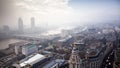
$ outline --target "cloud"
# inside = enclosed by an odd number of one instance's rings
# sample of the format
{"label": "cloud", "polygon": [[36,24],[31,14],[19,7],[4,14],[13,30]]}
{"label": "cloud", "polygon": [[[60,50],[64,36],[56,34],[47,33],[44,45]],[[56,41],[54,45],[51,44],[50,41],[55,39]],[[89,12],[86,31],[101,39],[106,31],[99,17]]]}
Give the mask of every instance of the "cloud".
{"label": "cloud", "polygon": [[[70,2],[70,0],[15,0],[17,1],[15,2],[17,7],[17,9],[21,9],[17,11],[23,11],[22,14],[18,13],[19,15],[30,19],[30,16],[36,16],[36,19],[38,19],[36,24],[41,25],[43,25],[45,21],[49,25],[53,25],[57,26],[62,25],[71,25],[69,24],[73,25],[76,24],[78,25],[90,22],[101,22],[101,21],[105,22],[109,22],[114,20],[120,16],[119,11],[120,11],[118,6],[120,6],[115,2],[106,2],[103,1],[99,2],[101,1],[96,2],[90,1],[92,2],[86,1],[82,2],[78,1],[80,2],[75,2],[75,3],[71,5]],[[28,21],[24,23],[28,23],[26,24],[27,26],[29,22]],[[71,0],[72,1],[74,0]]]}
{"label": "cloud", "polygon": [[69,0],[17,0],[16,3],[16,5],[20,8],[35,12],[36,13],[48,13],[46,14],[50,13],[54,13],[53,14],[58,12],[59,11],[63,12],[68,11],[72,8],[68,6],[68,4]]}
{"label": "cloud", "polygon": [[[59,25],[64,25],[62,24],[68,21],[67,17],[68,18],[73,12],[71,11],[73,11],[72,7],[69,6],[69,0],[17,0],[15,1],[16,9],[17,14],[15,14],[19,17],[21,17],[26,20],[24,20],[25,23],[24,24],[28,26],[30,25],[29,19],[31,18],[29,17],[35,17],[36,21],[36,24],[39,25],[47,25],[45,24],[52,25],[56,25],[54,26]],[[59,23],[61,24],[56,24]],[[26,21],[27,20],[29,21]]]}

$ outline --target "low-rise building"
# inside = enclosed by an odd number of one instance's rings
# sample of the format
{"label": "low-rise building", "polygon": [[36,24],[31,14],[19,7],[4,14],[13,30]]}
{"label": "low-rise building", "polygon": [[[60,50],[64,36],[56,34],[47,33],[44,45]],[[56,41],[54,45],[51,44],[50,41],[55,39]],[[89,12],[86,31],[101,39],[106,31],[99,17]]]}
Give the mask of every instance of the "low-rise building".
{"label": "low-rise building", "polygon": [[117,49],[116,49],[114,57],[114,61],[115,60],[113,64],[113,68],[120,68],[120,48],[119,48]]}

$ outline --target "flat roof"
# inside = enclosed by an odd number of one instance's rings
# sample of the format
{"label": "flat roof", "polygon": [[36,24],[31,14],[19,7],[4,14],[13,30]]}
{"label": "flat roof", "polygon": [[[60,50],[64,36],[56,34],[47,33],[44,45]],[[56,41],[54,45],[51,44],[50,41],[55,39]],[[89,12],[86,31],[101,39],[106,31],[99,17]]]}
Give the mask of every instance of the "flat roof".
{"label": "flat roof", "polygon": [[20,64],[21,67],[23,67],[27,65],[28,64],[32,65],[38,62],[39,61],[44,59],[45,57],[46,56],[39,54],[37,54],[27,60],[21,63]]}
{"label": "flat roof", "polygon": [[53,59],[52,61],[45,65],[43,68],[50,68],[56,64],[56,63]]}

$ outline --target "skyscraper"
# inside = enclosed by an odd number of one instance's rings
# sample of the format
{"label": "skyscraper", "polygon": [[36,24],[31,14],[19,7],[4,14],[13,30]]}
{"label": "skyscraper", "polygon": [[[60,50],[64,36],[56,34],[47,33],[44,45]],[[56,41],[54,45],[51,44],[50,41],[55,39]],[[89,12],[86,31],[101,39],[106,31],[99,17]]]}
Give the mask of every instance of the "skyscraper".
{"label": "skyscraper", "polygon": [[20,17],[18,20],[18,29],[20,33],[22,33],[24,28],[23,21]]}
{"label": "skyscraper", "polygon": [[34,29],[35,27],[35,20],[33,16],[31,19],[31,29]]}

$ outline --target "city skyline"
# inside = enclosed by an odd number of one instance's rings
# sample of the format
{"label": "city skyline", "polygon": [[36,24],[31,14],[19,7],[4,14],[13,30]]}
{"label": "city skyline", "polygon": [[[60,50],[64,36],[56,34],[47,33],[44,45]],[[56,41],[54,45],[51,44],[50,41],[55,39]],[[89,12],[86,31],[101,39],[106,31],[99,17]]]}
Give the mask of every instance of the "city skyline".
{"label": "city skyline", "polygon": [[[45,26],[47,25],[49,27],[58,26],[56,27],[67,26],[73,26],[86,24],[97,23],[105,23],[118,22],[120,17],[120,11],[119,7],[120,5],[120,1],[116,0],[100,0],[102,1],[96,0],[63,0],[39,0],[41,1],[35,0],[28,0],[30,1],[24,0],[18,0],[10,1],[10,2],[6,0],[6,2],[3,1],[3,3],[6,3],[3,6],[3,8],[6,9],[2,11],[4,12],[3,15],[5,15],[5,19],[1,19],[1,27],[2,25],[13,24],[9,26],[15,29],[17,24],[17,20],[20,16],[25,22],[24,23],[26,27],[30,27],[29,19],[32,17],[35,17],[37,27],[38,26]],[[6,13],[3,11],[8,10]],[[10,9],[7,8],[10,7]],[[0,12],[1,14],[3,13],[1,12]],[[7,12],[8,14],[8,15],[6,14]],[[4,20],[7,19],[9,20]],[[3,16],[2,18],[4,18]],[[9,6],[10,5],[12,6]],[[4,7],[5,6],[7,7]]]}
{"label": "city skyline", "polygon": [[[0,52],[0,67],[11,67],[20,68],[24,67],[33,68],[47,68],[51,67],[56,68],[80,68],[114,68],[118,67],[119,68],[119,65],[117,65],[119,61],[119,56],[120,38],[120,24],[118,25],[114,23],[115,24],[101,24],[103,25],[96,24],[94,27],[90,25],[88,26],[84,26],[78,27],[71,29],[62,29],[60,33],[51,35],[45,35],[41,34],[44,32],[36,33],[37,32],[24,33],[17,33],[17,34],[13,32],[12,34],[8,32],[6,33],[2,33],[0,36],[6,36],[6,38],[1,39],[0,44],[1,47]],[[5,26],[5,31],[8,30],[8,26]],[[22,22],[21,19],[18,19],[19,22]]]}
{"label": "city skyline", "polygon": [[120,68],[120,0],[0,0],[0,68]]}

